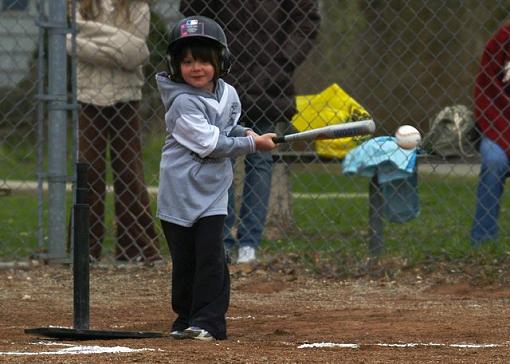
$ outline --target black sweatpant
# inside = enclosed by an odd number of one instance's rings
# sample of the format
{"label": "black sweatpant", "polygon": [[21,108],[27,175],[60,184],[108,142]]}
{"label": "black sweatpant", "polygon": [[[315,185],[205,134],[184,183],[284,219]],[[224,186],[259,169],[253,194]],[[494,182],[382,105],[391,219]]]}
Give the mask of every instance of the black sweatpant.
{"label": "black sweatpant", "polygon": [[183,330],[191,326],[197,326],[208,331],[215,338],[219,340],[226,339],[226,321],[225,316],[229,305],[230,293],[230,279],[224,251],[223,238],[224,215],[219,215],[201,218],[191,227],[185,227],[161,220],[163,231],[167,241],[172,260],[172,285],[171,289],[172,301],[172,308],[177,315],[177,319],[173,323],[172,330]]}

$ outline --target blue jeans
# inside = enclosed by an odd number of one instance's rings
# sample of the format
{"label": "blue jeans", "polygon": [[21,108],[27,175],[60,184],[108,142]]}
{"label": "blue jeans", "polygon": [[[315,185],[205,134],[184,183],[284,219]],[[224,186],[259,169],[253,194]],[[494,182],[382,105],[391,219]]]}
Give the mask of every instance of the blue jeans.
{"label": "blue jeans", "polygon": [[[250,246],[256,248],[260,245],[261,238],[265,225],[271,188],[272,168],[273,161],[271,152],[257,152],[245,156],[245,175],[239,217],[239,225],[237,231],[237,240],[240,246]],[[231,234],[231,230],[236,221],[235,190],[234,183],[229,190],[229,194],[228,215],[225,221],[224,236],[225,247],[230,251],[236,242],[236,238]]]}
{"label": "blue jeans", "polygon": [[504,188],[505,180],[510,166],[508,157],[502,148],[494,142],[487,138],[483,138],[480,145],[481,163],[481,168],[477,194],[476,210],[471,233],[471,245],[478,246],[485,241],[495,239],[498,233],[498,220],[500,209],[500,203]]}

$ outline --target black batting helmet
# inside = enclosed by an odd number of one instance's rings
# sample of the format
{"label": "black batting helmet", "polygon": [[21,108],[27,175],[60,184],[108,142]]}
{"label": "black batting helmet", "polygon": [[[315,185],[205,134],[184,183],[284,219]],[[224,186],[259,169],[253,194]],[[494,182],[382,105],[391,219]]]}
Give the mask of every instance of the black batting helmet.
{"label": "black batting helmet", "polygon": [[171,58],[175,57],[176,53],[185,42],[191,38],[201,38],[210,40],[217,44],[220,49],[220,74],[226,74],[229,72],[231,64],[231,57],[228,48],[226,36],[223,30],[219,24],[210,18],[202,16],[191,16],[181,20],[171,29],[167,54],[168,62],[171,74],[175,73],[171,66],[172,65]]}

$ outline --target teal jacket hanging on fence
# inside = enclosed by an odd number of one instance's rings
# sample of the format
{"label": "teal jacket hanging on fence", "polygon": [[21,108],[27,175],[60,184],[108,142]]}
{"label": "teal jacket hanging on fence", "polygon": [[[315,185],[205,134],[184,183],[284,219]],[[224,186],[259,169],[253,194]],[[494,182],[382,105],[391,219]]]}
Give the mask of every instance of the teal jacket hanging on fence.
{"label": "teal jacket hanging on fence", "polygon": [[387,136],[382,136],[373,138],[363,143],[349,152],[346,156],[343,162],[343,173],[347,175],[358,175],[371,177],[377,174],[379,185],[397,179],[407,178],[412,175],[416,165],[416,149],[405,149],[401,148],[397,145],[395,137]]}
{"label": "teal jacket hanging on fence", "polygon": [[417,190],[417,184],[416,161],[417,153],[416,149],[403,149],[398,146],[394,137],[388,136],[383,136],[370,139],[349,152],[346,156],[343,163],[343,173],[347,175],[359,175],[371,178],[377,176],[377,183],[384,198],[384,205],[383,214],[388,221],[402,223],[416,218],[419,214],[419,198]]}

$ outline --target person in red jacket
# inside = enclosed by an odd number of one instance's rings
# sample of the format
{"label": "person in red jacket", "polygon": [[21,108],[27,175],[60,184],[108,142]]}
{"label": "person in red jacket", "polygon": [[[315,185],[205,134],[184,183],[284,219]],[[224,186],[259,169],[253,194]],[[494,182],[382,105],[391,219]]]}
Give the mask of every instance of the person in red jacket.
{"label": "person in red jacket", "polygon": [[485,242],[497,238],[498,232],[498,219],[500,211],[500,204],[505,182],[510,166],[510,39],[510,22],[500,27],[492,36],[487,43],[481,59],[479,70],[475,83],[474,97],[476,125],[481,134],[480,150],[481,160],[481,168],[477,193],[476,210],[471,232],[471,242],[473,246],[478,246]]}
{"label": "person in red jacket", "polygon": [[[185,16],[202,15],[213,19],[218,22],[225,31],[233,58],[231,71],[226,81],[234,86],[239,93],[243,112],[239,123],[260,135],[276,130],[276,125],[280,123],[289,125],[296,110],[295,92],[293,80],[295,70],[304,61],[314,45],[320,25],[320,14],[317,0],[290,0],[286,1],[274,0],[244,1],[230,0],[180,0],[180,10]],[[259,246],[267,215],[272,173],[272,152],[259,152],[245,156],[245,176],[236,238],[230,232],[236,220],[234,189],[232,185],[229,195],[229,213],[225,222],[225,247],[230,253],[237,242],[239,246],[237,263],[249,263],[256,260],[256,250]]]}

